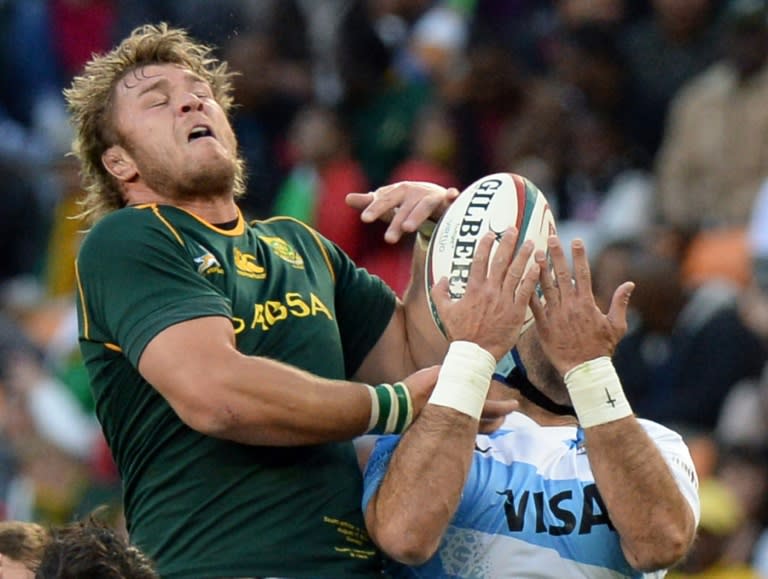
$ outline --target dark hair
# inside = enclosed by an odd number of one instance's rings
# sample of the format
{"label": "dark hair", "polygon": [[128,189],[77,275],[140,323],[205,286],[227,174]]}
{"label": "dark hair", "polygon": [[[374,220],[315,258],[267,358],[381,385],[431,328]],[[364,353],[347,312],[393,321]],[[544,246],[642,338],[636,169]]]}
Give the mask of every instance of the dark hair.
{"label": "dark hair", "polygon": [[132,545],[112,527],[92,515],[85,520],[54,528],[51,532],[51,538],[44,550],[35,575],[36,579],[160,579],[151,562],[137,547]]}

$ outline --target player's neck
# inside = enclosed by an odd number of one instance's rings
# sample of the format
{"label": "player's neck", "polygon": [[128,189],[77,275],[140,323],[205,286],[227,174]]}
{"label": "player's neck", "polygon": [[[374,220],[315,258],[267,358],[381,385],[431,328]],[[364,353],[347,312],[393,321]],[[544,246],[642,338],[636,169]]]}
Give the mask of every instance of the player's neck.
{"label": "player's neck", "polygon": [[223,223],[231,221],[238,217],[238,209],[233,199],[227,201],[219,200],[205,200],[201,201],[197,200],[180,202],[169,203],[197,216],[207,222],[213,224]]}
{"label": "player's neck", "polygon": [[517,392],[514,392],[519,403],[519,411],[541,426],[576,426],[578,422],[575,416],[567,415],[559,415],[542,408],[521,395]]}

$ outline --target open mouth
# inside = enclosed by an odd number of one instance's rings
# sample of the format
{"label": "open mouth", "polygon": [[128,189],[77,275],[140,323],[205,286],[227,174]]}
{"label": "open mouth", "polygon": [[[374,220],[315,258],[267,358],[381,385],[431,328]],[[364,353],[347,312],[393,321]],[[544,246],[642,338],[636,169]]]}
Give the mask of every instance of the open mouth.
{"label": "open mouth", "polygon": [[188,143],[198,139],[206,137],[214,137],[213,132],[206,126],[201,125],[194,127],[188,136]]}

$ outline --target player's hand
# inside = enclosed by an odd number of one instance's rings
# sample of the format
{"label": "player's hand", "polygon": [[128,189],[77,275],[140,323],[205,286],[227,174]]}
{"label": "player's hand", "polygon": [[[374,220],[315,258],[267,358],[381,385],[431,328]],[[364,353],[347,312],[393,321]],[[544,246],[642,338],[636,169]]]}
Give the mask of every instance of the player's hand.
{"label": "player's hand", "polygon": [[526,310],[533,294],[539,277],[539,265],[534,263],[526,271],[526,265],[533,252],[534,246],[532,240],[526,240],[515,256],[515,248],[518,232],[513,228],[507,228],[491,261],[490,253],[497,236],[489,232],[479,240],[472,263],[464,295],[455,302],[450,295],[448,279],[444,278],[432,288],[432,298],[449,341],[464,340],[476,343],[489,352],[498,360],[516,345],[526,314]]}
{"label": "player's hand", "polygon": [[390,243],[397,243],[404,234],[415,232],[427,219],[438,220],[460,192],[454,188],[447,188],[428,182],[404,181],[381,187],[370,193],[351,193],[346,196],[347,205],[360,210],[362,221],[369,223],[379,220],[388,222],[389,226],[385,233],[385,240]]}
{"label": "player's hand", "polygon": [[440,366],[436,365],[415,372],[402,380],[402,381],[408,388],[413,406],[413,414],[414,418],[418,415],[426,404],[429,397],[437,381],[439,372]]}
{"label": "player's hand", "polygon": [[589,264],[583,241],[577,239],[572,242],[573,275],[570,269],[560,240],[552,235],[547,241],[554,273],[554,278],[548,269],[544,252],[536,251],[535,260],[540,266],[540,285],[545,304],[533,295],[531,306],[535,320],[535,326],[545,353],[562,375],[572,368],[586,361],[603,356],[612,356],[617,344],[627,331],[627,312],[630,296],[635,286],[633,282],[624,282],[615,290],[607,314],[603,313],[596,304],[593,293]]}
{"label": "player's hand", "polygon": [[507,415],[519,409],[519,402],[514,399],[495,399],[487,398],[484,404],[478,428],[479,433],[489,433],[494,431],[501,427]]}
{"label": "player's hand", "polygon": [[[440,366],[436,365],[415,372],[402,380],[408,388],[413,405],[414,418],[422,411],[438,379]],[[507,415],[518,409],[519,405],[518,401],[513,399],[497,399],[487,398],[484,404],[480,421],[480,432],[491,432],[498,429]]]}

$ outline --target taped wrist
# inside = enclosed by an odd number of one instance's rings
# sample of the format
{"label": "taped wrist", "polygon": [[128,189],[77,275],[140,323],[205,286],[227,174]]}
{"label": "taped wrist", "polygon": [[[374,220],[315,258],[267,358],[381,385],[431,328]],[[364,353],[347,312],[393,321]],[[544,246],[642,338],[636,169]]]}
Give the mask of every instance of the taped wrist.
{"label": "taped wrist", "polygon": [[427,403],[453,408],[479,421],[496,363],[495,357],[475,343],[464,341],[454,341],[450,345],[447,355],[441,367],[437,383]]}
{"label": "taped wrist", "polygon": [[365,434],[398,434],[403,432],[413,419],[413,408],[409,390],[405,384],[401,382],[393,384],[380,384],[375,387],[367,386],[371,397],[371,411],[368,428]]}
{"label": "taped wrist", "polygon": [[426,251],[436,226],[436,222],[430,219],[426,219],[422,224],[417,231],[417,235],[416,240],[418,245],[422,250]]}
{"label": "taped wrist", "polygon": [[623,389],[610,357],[604,356],[583,363],[573,368],[565,374],[564,380],[581,426],[585,428],[614,421],[634,414],[624,394]]}

